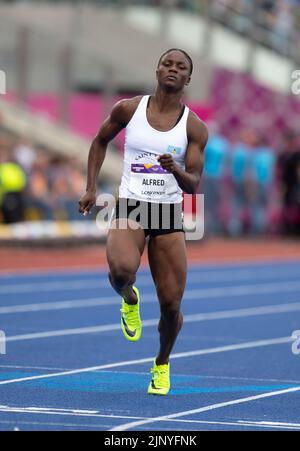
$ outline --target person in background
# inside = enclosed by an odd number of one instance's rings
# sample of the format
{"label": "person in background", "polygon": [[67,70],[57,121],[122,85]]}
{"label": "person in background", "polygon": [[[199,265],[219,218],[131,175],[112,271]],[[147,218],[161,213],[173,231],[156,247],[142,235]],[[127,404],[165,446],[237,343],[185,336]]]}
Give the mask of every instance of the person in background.
{"label": "person in background", "polygon": [[45,154],[44,149],[39,149],[35,156],[35,160],[31,167],[28,181],[28,185],[26,203],[28,214],[32,219],[43,220],[53,220],[53,207],[47,174],[49,163],[49,157]]}
{"label": "person in background", "polygon": [[295,223],[294,234],[299,237],[300,235],[300,157],[297,159],[295,171],[296,169],[296,182],[294,187],[295,207]]}
{"label": "person in background", "polygon": [[255,235],[257,234],[261,234],[267,231],[268,225],[268,215],[270,202],[270,198],[272,194],[273,183],[274,179],[275,154],[274,150],[268,144],[267,138],[265,136],[261,136],[257,141],[257,145],[253,151],[251,158],[251,170],[250,177],[252,185],[250,204],[250,232]]}
{"label": "person in background", "polygon": [[249,168],[252,149],[255,141],[255,134],[250,130],[246,129],[241,132],[240,140],[232,147],[230,158],[230,167],[232,188],[231,199],[231,209],[228,225],[229,234],[234,237],[239,236],[244,232],[246,228],[247,218],[249,214]]}
{"label": "person in background", "polygon": [[[78,212],[77,203],[78,196],[80,196],[85,186],[85,179],[81,170],[79,163],[75,158],[71,158],[68,162],[67,166],[65,168],[66,178],[68,182],[66,187],[66,191],[61,199],[61,207],[65,210],[68,221],[83,221],[85,217]],[[89,215],[91,220],[93,219],[93,215]]]}
{"label": "person in background", "polygon": [[7,224],[19,222],[24,220],[24,198],[23,194],[27,180],[26,175],[22,168],[16,163],[10,159],[9,154],[0,149],[0,204],[3,220],[3,222]]}
{"label": "person in background", "polygon": [[300,147],[297,134],[292,131],[288,131],[285,135],[285,141],[283,144],[283,151],[278,155],[276,169],[278,183],[280,184],[280,191],[282,208],[281,221],[281,233],[288,235],[292,235],[299,234],[300,230],[300,216],[299,193],[299,186],[300,182],[299,177],[300,153]]}
{"label": "person in background", "polygon": [[36,157],[36,152],[35,148],[33,144],[30,140],[25,137],[20,137],[17,141],[14,147],[13,152],[13,157],[15,162],[20,165],[25,172],[27,176],[29,176],[33,165],[35,161]]}
{"label": "person in background", "polygon": [[220,212],[222,190],[226,159],[228,158],[229,144],[226,138],[219,133],[217,124],[213,122],[208,125],[210,131],[210,135],[206,147],[206,155],[204,167],[204,176],[203,174],[204,185],[203,189],[204,195],[205,221],[205,225],[206,233],[214,234],[218,234],[222,232],[222,222]]}

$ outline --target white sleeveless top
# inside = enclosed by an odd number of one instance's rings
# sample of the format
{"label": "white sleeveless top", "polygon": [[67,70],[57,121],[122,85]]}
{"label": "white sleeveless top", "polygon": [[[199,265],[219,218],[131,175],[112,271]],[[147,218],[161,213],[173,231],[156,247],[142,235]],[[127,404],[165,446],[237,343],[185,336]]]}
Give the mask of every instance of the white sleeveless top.
{"label": "white sleeveless top", "polygon": [[148,101],[150,96],[143,96],[133,116],[126,127],[123,172],[119,193],[119,198],[127,198],[150,202],[161,203],[178,203],[182,202],[182,192],[174,176],[170,173],[162,168],[156,158],[165,153],[170,153],[177,164],[183,169],[185,168],[185,154],[188,143],[187,132],[187,121],[189,112],[189,108],[185,106],[184,112],[179,122],[170,130],[165,132],[154,129],[148,122],[146,112]]}

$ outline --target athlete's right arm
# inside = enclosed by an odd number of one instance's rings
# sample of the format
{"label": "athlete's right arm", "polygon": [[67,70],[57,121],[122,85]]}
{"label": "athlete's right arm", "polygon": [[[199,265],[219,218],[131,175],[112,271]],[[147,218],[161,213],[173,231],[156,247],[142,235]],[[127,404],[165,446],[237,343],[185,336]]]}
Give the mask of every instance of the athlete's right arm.
{"label": "athlete's right arm", "polygon": [[79,201],[79,212],[84,214],[88,213],[96,201],[96,192],[97,178],[105,157],[108,143],[129,123],[132,106],[132,100],[122,100],[114,105],[110,114],[103,123],[98,133],[92,142],[89,152],[88,159],[86,192]]}

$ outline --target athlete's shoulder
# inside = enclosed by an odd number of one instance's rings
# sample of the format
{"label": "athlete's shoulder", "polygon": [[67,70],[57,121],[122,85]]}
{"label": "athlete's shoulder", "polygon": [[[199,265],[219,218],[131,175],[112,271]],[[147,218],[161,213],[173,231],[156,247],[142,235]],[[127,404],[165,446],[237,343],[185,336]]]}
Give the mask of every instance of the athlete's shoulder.
{"label": "athlete's shoulder", "polygon": [[111,119],[121,123],[125,125],[126,126],[132,117],[136,110],[138,105],[140,102],[143,96],[135,96],[135,97],[127,99],[122,99],[117,102],[113,107],[111,113]]}
{"label": "athlete's shoulder", "polygon": [[138,96],[134,96],[136,97],[122,99],[117,102],[114,107],[119,109],[122,110],[128,110],[136,108],[140,102],[143,97],[144,96],[140,95]]}
{"label": "athlete's shoulder", "polygon": [[203,148],[206,144],[208,139],[209,131],[208,133],[208,128],[204,121],[200,119],[198,115],[190,109],[188,117],[187,128],[188,138],[194,141],[202,142]]}

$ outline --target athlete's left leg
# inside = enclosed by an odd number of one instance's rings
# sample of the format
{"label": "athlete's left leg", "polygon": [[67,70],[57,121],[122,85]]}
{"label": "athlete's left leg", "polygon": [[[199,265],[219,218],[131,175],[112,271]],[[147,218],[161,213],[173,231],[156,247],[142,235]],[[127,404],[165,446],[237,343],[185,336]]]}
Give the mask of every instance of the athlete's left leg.
{"label": "athlete's left leg", "polygon": [[148,253],[149,263],[152,275],[156,288],[157,294],[160,304],[160,310],[161,314],[158,328],[160,336],[160,347],[159,352],[156,358],[156,365],[162,365],[168,363],[170,354],[183,323],[183,318],[180,307],[185,287],[187,266],[185,236],[183,232],[176,232],[168,234],[155,236],[150,238],[148,246]]}

